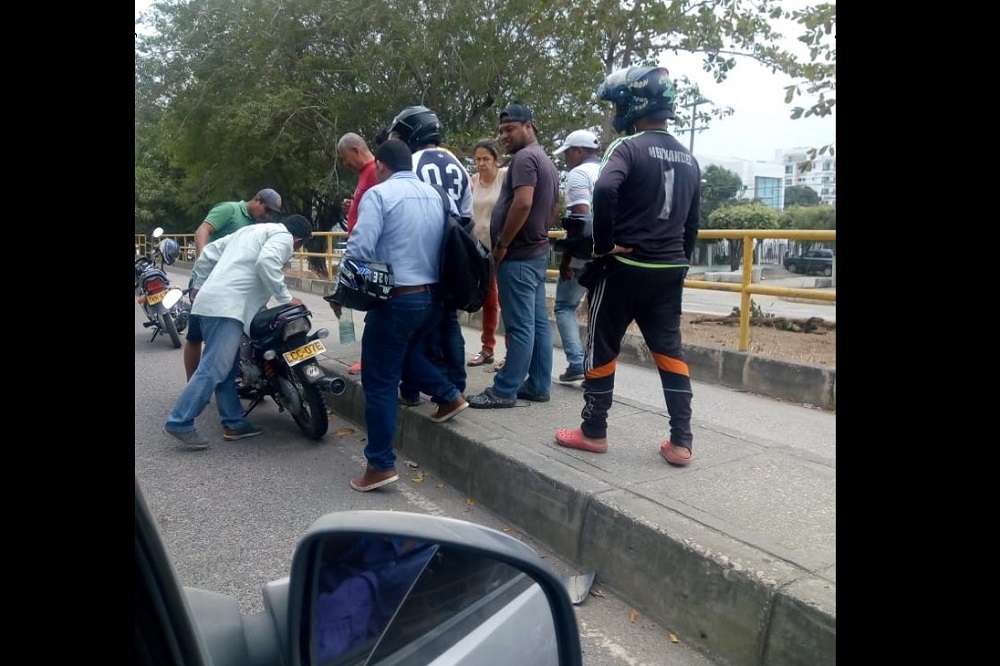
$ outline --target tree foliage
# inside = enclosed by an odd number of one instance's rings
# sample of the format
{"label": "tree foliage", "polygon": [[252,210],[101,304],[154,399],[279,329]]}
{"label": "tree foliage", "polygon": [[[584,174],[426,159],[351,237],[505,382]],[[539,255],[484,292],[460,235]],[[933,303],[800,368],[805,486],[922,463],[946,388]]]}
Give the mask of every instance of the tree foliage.
{"label": "tree foliage", "polygon": [[[594,99],[594,90],[608,72],[623,66],[658,62],[668,53],[693,52],[704,54],[704,68],[720,81],[730,75],[742,55],[781,69],[796,67],[794,60],[775,46],[779,36],[770,25],[779,5],[771,0],[632,0],[554,0],[543,3],[515,0],[161,0],[142,20],[152,31],[136,41],[136,130],[137,224],[159,223],[166,227],[193,229],[210,206],[219,201],[247,198],[262,187],[274,187],[282,194],[287,211],[306,214],[328,230],[340,214],[340,200],[354,189],[355,176],[337,163],[335,147],[339,135],[352,130],[370,139],[404,106],[421,103],[435,110],[445,126],[445,144],[462,156],[476,139],[495,134],[498,111],[510,101],[520,100],[534,107],[543,146],[551,148],[572,129],[604,126],[606,144],[610,106]],[[680,85],[679,128],[691,121],[682,106],[699,92],[681,72],[671,72]],[[705,105],[699,108],[699,126],[732,111]]]}
{"label": "tree foliage", "polygon": [[785,187],[784,196],[784,201],[785,207],[798,206],[818,206],[822,202],[819,194],[809,186],[801,185]]}
{"label": "tree foliage", "polygon": [[[758,202],[752,202],[721,207],[709,215],[707,228],[716,229],[778,229],[781,218],[780,214],[775,209]],[[731,271],[739,269],[742,258],[742,240],[728,239]]]}

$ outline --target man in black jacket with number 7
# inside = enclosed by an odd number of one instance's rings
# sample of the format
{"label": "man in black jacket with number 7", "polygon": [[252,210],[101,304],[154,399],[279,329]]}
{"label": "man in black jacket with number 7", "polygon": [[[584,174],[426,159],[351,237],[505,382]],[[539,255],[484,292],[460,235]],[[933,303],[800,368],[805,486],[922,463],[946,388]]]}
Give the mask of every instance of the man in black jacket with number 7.
{"label": "man in black jacket with number 7", "polygon": [[683,284],[697,235],[699,214],[700,168],[687,149],[665,130],[665,121],[674,117],[676,91],[665,67],[633,67],[612,73],[598,89],[598,97],[615,104],[614,128],[623,135],[607,149],[594,192],[594,254],[602,258],[591,263],[579,282],[588,288],[590,312],[589,334],[585,350],[584,406],[581,428],[560,430],[555,434],[558,445],[600,453],[607,451],[607,414],[612,402],[615,369],[622,339],[632,321],[636,321],[656,363],[670,419],[670,437],[660,445],[660,454],[672,465],[687,465],[691,460],[691,382],[681,349],[680,321]]}

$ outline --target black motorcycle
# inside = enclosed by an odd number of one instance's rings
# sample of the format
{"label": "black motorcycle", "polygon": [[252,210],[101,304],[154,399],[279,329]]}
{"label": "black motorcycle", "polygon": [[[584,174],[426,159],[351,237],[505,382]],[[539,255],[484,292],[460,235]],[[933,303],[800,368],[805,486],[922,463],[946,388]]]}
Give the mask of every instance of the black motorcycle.
{"label": "black motorcycle", "polygon": [[329,335],[328,329],[320,329],[311,334],[310,311],[302,304],[287,304],[260,311],[251,322],[249,338],[244,334],[241,344],[237,389],[240,398],[252,401],[244,415],[248,414],[265,398],[270,396],[282,411],[288,411],[307,437],[318,440],[328,431],[328,416],[323,394],[340,395],[346,390],[346,384],[342,378],[327,377],[315,358],[326,350],[321,340]]}
{"label": "black motorcycle", "polygon": [[[160,333],[165,331],[176,349],[181,347],[180,333],[186,328],[189,315],[189,306],[182,302],[183,291],[172,287],[162,266],[174,264],[179,253],[179,248],[175,240],[165,239],[154,247],[152,253],[137,258],[134,263],[135,292],[137,297],[137,303],[142,306],[148,320],[143,325],[147,328],[154,328],[154,334],[149,342],[153,342]],[[158,227],[153,233],[153,238],[159,238],[164,231]]]}

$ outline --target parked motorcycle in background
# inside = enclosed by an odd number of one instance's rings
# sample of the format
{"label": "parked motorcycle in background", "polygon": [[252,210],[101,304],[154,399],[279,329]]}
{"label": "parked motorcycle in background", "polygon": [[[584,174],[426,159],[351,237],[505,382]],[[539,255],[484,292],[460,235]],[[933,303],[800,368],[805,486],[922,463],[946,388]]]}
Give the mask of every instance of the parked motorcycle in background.
{"label": "parked motorcycle in background", "polygon": [[[152,253],[136,259],[134,265],[135,289],[138,304],[142,306],[148,320],[143,325],[147,328],[154,328],[154,333],[151,342],[164,330],[175,348],[180,348],[182,343],[179,335],[186,327],[191,307],[182,302],[183,290],[171,286],[167,275],[163,269],[164,264],[171,265],[177,260],[180,250],[177,242],[172,239],[163,239],[153,248]],[[163,229],[158,227],[152,232],[153,239],[159,239],[163,234]]]}
{"label": "parked motorcycle in background", "polygon": [[287,410],[307,437],[318,440],[328,431],[327,409],[322,392],[340,396],[346,389],[346,384],[342,378],[327,376],[314,358],[326,350],[321,340],[329,335],[329,331],[322,328],[311,334],[310,311],[302,304],[286,304],[260,311],[252,320],[249,337],[244,334],[241,344],[238,376],[236,381],[239,397],[252,401],[244,414],[248,414],[265,398],[270,396],[282,411]]}

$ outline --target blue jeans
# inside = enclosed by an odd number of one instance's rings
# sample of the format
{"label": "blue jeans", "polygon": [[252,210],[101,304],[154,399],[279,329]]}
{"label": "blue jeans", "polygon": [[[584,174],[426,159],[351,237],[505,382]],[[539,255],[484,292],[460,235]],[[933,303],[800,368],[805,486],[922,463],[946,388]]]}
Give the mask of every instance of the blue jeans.
{"label": "blue jeans", "polygon": [[[465,364],[464,339],[456,310],[446,311],[436,304],[435,309],[436,322],[428,324],[426,335],[421,335],[421,341],[413,343],[421,346],[426,357],[438,367],[449,383],[449,390],[452,386],[462,395],[465,391],[467,378]],[[404,368],[403,379],[399,390],[404,398],[418,399],[421,389],[418,378],[412,376],[408,368]],[[452,400],[428,392],[435,404],[444,404]]]}
{"label": "blue jeans", "polygon": [[587,290],[579,284],[578,279],[582,269],[573,268],[571,280],[560,279],[557,286],[554,310],[557,325],[567,360],[570,369],[582,372],[584,354],[579,332],[579,325],[576,314],[578,307]]}
{"label": "blue jeans", "polygon": [[428,325],[435,322],[436,311],[429,291],[395,296],[385,303],[368,312],[362,340],[362,383],[366,401],[365,412],[368,440],[364,453],[370,466],[380,471],[395,468],[395,455],[392,445],[397,419],[397,392],[405,367],[408,378],[421,390],[449,401],[458,398],[459,392],[447,380],[440,370],[426,356],[424,339],[429,332]]}
{"label": "blue jeans", "polygon": [[236,428],[246,423],[234,382],[238,372],[238,360],[243,324],[236,319],[204,316],[199,316],[201,333],[205,343],[205,348],[198,366],[171,412],[165,425],[166,429],[175,432],[189,432],[195,429],[194,420],[202,413],[214,391],[222,425],[229,428]]}
{"label": "blue jeans", "polygon": [[502,308],[501,312],[507,336],[507,353],[505,365],[496,375],[493,388],[496,394],[504,398],[514,399],[521,388],[534,395],[548,395],[550,391],[552,362],[552,337],[546,309],[545,274],[548,263],[548,255],[525,260],[506,260],[501,262],[497,270],[498,287]]}

